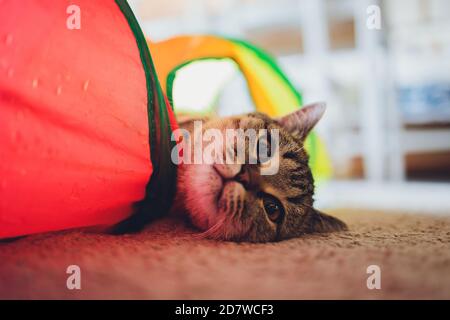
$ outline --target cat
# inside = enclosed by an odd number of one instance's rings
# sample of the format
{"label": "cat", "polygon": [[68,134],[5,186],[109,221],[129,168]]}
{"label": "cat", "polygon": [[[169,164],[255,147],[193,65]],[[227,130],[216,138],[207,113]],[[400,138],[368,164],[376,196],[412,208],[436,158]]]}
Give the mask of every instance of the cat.
{"label": "cat", "polygon": [[279,165],[278,173],[271,175],[262,175],[260,163],[229,164],[223,163],[182,163],[178,165],[177,193],[175,199],[175,206],[171,211],[184,212],[195,227],[202,231],[202,235],[206,237],[221,240],[260,242],[278,241],[316,232],[329,232],[347,230],[346,224],[338,219],[323,213],[313,208],[314,182],[308,163],[308,156],[304,148],[305,138],[321,118],[325,110],[324,102],[309,105],[281,118],[273,119],[259,112],[223,118],[208,118],[179,120],[180,127],[193,135],[194,120],[203,122],[203,130],[216,129],[223,133],[227,129],[278,129],[279,135],[278,157]]}

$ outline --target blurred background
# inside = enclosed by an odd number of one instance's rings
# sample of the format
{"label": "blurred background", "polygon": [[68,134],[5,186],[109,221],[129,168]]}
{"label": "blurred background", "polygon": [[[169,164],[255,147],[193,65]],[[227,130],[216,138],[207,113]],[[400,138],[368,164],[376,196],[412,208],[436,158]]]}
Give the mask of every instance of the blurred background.
{"label": "blurred background", "polygon": [[[450,0],[193,0],[136,0],[129,1],[147,36],[155,42],[180,34],[216,34],[245,39],[271,53],[303,96],[305,102],[326,101],[328,105],[327,113],[317,130],[327,146],[333,164],[333,179],[319,185],[316,198],[320,207],[349,207],[440,214],[450,214]],[[216,85],[214,79],[226,79],[226,86],[217,102],[218,113],[224,115],[253,110],[244,80],[237,69],[231,65],[222,67],[220,71],[206,77],[207,70],[197,70],[202,76],[191,84],[189,90],[174,89],[175,108],[189,106],[190,95],[200,95],[206,85]],[[374,5],[380,8],[381,25],[370,29],[366,23],[375,14]]]}

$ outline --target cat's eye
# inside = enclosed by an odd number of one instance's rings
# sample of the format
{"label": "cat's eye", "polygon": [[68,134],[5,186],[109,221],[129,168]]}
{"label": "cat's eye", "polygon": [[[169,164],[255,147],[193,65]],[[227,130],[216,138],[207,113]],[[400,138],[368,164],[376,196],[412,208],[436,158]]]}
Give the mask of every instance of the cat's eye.
{"label": "cat's eye", "polygon": [[272,196],[268,195],[264,195],[263,197],[263,201],[264,209],[268,217],[272,222],[279,223],[282,219],[284,215],[284,210],[279,200]]}

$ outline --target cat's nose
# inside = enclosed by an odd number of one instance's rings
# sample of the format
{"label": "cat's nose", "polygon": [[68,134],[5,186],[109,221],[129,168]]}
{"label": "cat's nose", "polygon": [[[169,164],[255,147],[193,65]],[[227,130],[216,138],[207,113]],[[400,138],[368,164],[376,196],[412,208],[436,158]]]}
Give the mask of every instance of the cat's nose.
{"label": "cat's nose", "polygon": [[239,173],[235,178],[236,181],[240,183],[246,188],[248,188],[250,185],[250,178],[251,180],[250,174],[245,165],[243,165],[240,172]]}
{"label": "cat's nose", "polygon": [[260,187],[261,182],[261,178],[259,173],[259,169],[257,165],[242,165],[241,171],[239,173],[234,179],[236,181],[240,183],[248,190],[252,189],[253,190],[258,190]]}

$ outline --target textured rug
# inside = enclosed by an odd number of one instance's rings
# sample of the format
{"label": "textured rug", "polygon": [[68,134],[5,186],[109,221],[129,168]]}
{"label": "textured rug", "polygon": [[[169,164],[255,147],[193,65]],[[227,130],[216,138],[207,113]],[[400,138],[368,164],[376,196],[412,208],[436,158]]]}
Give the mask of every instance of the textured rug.
{"label": "textured rug", "polygon": [[[342,210],[328,212],[345,221],[351,229],[347,232],[324,235],[313,235],[276,243],[258,244],[223,242],[198,239],[194,236],[195,232],[182,221],[167,219],[156,222],[137,234],[118,236],[72,231],[68,231],[30,236],[13,241],[0,243],[0,299],[20,298],[31,299],[45,298],[80,299],[115,298],[134,299],[332,299],[450,299],[450,218]],[[81,272],[81,290],[69,290],[65,284],[69,275],[65,272],[69,265],[79,265]],[[381,271],[381,289],[369,290],[367,286],[367,268],[371,265],[378,265]]]}

